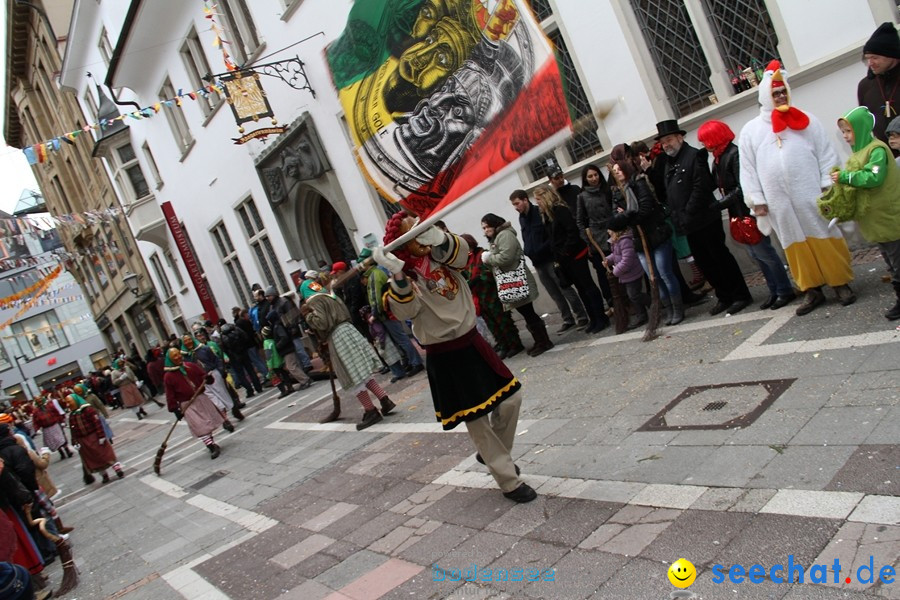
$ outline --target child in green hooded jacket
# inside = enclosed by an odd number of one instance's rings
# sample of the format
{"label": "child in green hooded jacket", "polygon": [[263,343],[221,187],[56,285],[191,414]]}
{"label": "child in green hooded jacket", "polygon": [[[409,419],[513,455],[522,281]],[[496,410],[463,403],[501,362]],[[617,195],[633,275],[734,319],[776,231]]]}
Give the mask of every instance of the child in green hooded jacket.
{"label": "child in green hooded jacket", "polygon": [[832,180],[854,207],[853,219],[858,223],[861,233],[867,240],[877,243],[891,273],[891,280],[897,299],[896,305],[884,315],[890,320],[900,319],[900,171],[887,144],[873,136],[874,117],[866,107],[859,106],[853,109],[838,120],[838,126],[853,151],[844,168],[832,173]]}

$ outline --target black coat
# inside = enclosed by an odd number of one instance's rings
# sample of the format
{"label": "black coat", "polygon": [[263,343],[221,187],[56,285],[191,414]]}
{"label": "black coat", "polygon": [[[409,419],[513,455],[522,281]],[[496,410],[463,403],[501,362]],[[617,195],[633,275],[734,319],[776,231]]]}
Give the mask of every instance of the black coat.
{"label": "black coat", "polygon": [[223,349],[230,357],[240,361],[249,349],[255,346],[253,339],[243,329],[231,324],[226,324],[222,329],[219,341]]}
{"label": "black coat", "polygon": [[714,208],[715,198],[712,192],[715,188],[708,164],[708,154],[705,148],[701,150],[684,143],[675,158],[666,156],[665,167],[665,189],[671,217],[676,232],[683,235],[695,232],[721,219],[720,212]]}
{"label": "black coat", "polygon": [[5,468],[10,468],[26,488],[31,491],[35,491],[39,489],[35,474],[35,467],[30,457],[25,449],[18,445],[14,437],[9,436],[0,440],[0,458],[2,458],[5,464]]}
{"label": "black coat", "polygon": [[569,207],[573,215],[577,214],[577,199],[582,190],[577,184],[567,183],[555,190]]}
{"label": "black coat", "polygon": [[[857,93],[859,106],[866,106],[875,118],[875,124],[873,128],[873,135],[888,144],[888,139],[885,130],[889,122],[898,115],[896,111],[900,109],[900,63],[897,66],[881,75],[874,75],[870,69],[866,77],[859,82]],[[885,115],[885,100],[889,100],[893,110],[890,117]],[[898,151],[892,150],[894,157],[898,156]]]}
{"label": "black coat", "polygon": [[640,227],[647,239],[648,246],[652,249],[663,243],[671,237],[671,230],[666,220],[665,208],[657,199],[645,175],[636,175],[626,183],[626,188],[634,192],[638,206],[638,210],[628,210],[624,193],[618,188],[613,188],[613,197],[617,208],[622,208],[624,212],[617,213],[610,221],[610,227],[618,230],[626,226],[635,227],[635,247],[638,252],[644,253],[643,245],[636,226]]}
{"label": "black coat", "polygon": [[593,238],[605,253],[609,253],[608,230],[609,222],[613,215],[612,200],[609,187],[604,183],[595,188],[584,188],[578,198],[578,209],[576,215],[576,220],[579,232],[583,240],[593,249],[585,232],[586,229],[590,229]]}
{"label": "black coat", "polygon": [[293,336],[291,336],[287,329],[281,322],[276,319],[274,324],[270,325],[277,352],[283,357],[296,352],[296,349],[293,342]]}
{"label": "black coat", "polygon": [[713,205],[718,210],[728,209],[729,217],[741,218],[751,214],[750,208],[746,206],[740,184],[739,157],[738,147],[733,143],[729,143],[719,160],[713,163],[712,172],[714,180],[724,197]]}
{"label": "black coat", "polygon": [[574,260],[580,254],[586,250],[586,245],[579,234],[578,228],[573,214],[567,205],[555,205],[552,207],[554,219],[545,221],[550,237],[554,261],[563,262]]}
{"label": "black coat", "polygon": [[553,261],[554,257],[549,235],[541,216],[539,208],[532,203],[529,210],[526,214],[519,214],[519,223],[522,234],[523,248],[524,253],[536,267]]}

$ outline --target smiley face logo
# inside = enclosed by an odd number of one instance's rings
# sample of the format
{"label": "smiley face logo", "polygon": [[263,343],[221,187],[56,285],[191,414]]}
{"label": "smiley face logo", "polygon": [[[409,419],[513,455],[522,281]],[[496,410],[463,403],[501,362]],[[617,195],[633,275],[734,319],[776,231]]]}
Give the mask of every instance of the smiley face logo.
{"label": "smiley face logo", "polygon": [[684,558],[680,558],[671,565],[668,570],[668,577],[673,586],[680,588],[687,588],[695,581],[697,573],[696,569],[692,563]]}

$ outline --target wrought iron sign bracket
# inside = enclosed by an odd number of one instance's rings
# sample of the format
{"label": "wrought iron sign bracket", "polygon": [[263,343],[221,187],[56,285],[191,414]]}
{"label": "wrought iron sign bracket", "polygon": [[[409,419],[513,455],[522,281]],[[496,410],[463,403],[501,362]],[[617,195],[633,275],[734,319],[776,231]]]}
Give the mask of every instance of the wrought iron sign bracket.
{"label": "wrought iron sign bracket", "polygon": [[289,86],[297,90],[307,90],[316,99],[316,93],[310,85],[305,71],[304,64],[297,55],[292,58],[268,63],[258,64],[232,71],[209,75],[204,79],[211,80],[216,79],[227,75],[238,76],[252,75],[254,72],[263,75],[271,76],[280,79]]}

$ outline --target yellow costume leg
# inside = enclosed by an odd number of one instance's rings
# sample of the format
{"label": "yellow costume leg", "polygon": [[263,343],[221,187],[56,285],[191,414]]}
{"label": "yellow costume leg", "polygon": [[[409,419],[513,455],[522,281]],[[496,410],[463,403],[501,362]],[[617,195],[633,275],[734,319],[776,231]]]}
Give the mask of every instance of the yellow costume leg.
{"label": "yellow costume leg", "polygon": [[804,292],[810,288],[828,285],[833,287],[847,284],[854,279],[850,261],[850,256],[846,241],[842,238],[808,238],[804,241],[792,244],[784,250],[793,276],[799,288]]}

